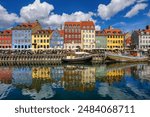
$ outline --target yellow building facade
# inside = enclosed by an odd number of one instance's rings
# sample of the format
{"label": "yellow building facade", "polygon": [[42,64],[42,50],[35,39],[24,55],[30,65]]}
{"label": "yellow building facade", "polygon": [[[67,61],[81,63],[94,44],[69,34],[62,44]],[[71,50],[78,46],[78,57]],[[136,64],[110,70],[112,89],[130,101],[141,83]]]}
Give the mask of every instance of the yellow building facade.
{"label": "yellow building facade", "polygon": [[124,48],[124,39],[125,37],[121,30],[117,29],[112,29],[114,28],[110,27],[109,28],[104,30],[104,32],[107,38],[107,48],[108,50],[112,50],[116,49],[119,50],[123,50]]}
{"label": "yellow building facade", "polygon": [[52,33],[52,30],[38,30],[38,31],[32,34],[32,50],[42,49],[46,49],[50,48],[50,41]]}

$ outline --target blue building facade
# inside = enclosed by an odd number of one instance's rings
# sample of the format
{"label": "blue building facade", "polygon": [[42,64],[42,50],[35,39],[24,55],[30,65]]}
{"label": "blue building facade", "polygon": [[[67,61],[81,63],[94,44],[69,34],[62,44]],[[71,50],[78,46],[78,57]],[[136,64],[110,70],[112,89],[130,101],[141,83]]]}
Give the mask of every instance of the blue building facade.
{"label": "blue building facade", "polygon": [[54,30],[51,36],[50,44],[50,48],[53,48],[62,49],[64,45],[64,39],[62,35],[60,34],[61,32],[57,30]]}
{"label": "blue building facade", "polygon": [[21,29],[23,30],[19,29],[15,28],[17,29],[12,30],[12,48],[15,49],[30,49],[32,46],[32,30],[30,29]]}
{"label": "blue building facade", "polygon": [[32,48],[32,33],[36,32],[36,31],[41,29],[41,26],[39,22],[38,21],[37,19],[35,22],[29,23],[31,22],[23,23],[22,24],[15,26],[17,27],[12,28],[12,49],[28,49]]}

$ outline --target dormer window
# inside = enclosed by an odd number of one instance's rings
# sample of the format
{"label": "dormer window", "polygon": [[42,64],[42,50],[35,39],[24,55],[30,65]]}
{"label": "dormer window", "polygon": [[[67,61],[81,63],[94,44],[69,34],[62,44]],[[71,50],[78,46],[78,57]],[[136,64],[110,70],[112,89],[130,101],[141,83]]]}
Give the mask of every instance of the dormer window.
{"label": "dormer window", "polygon": [[142,34],[144,34],[143,30],[141,33]]}

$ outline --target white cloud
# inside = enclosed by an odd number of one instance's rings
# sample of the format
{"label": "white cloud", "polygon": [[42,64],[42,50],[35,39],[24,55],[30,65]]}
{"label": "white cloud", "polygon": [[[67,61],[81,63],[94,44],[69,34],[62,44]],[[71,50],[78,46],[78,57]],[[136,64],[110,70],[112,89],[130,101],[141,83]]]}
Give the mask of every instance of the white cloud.
{"label": "white cloud", "polygon": [[95,30],[101,30],[101,27],[98,25],[96,25],[95,28]]}
{"label": "white cloud", "polygon": [[114,27],[119,27],[128,25],[124,22],[118,22],[112,25]]}
{"label": "white cloud", "polygon": [[92,19],[92,15],[93,17],[95,14],[91,12],[85,13],[80,11],[74,12],[76,13],[68,14],[64,13],[60,15],[58,14],[53,13],[52,11],[54,10],[54,6],[46,2],[40,2],[40,0],[35,0],[35,2],[26,6],[23,7],[20,12],[20,16],[21,16],[19,20],[21,21],[19,22],[28,21],[33,21],[37,19],[39,20],[41,24],[45,26],[49,26],[53,25],[54,26],[58,26],[62,25],[65,21],[76,21],[91,20],[96,21]]}
{"label": "white cloud", "polygon": [[137,3],[147,2],[149,0],[138,0]]}
{"label": "white cloud", "polygon": [[11,26],[12,24],[18,20],[18,16],[16,14],[12,13],[8,13],[8,12],[4,7],[0,5],[0,28],[7,28]]}
{"label": "white cloud", "polygon": [[63,13],[62,15],[54,14],[51,15],[47,18],[49,19],[46,19],[42,20],[43,23],[47,25],[60,25],[67,21],[79,21],[94,20],[92,19],[93,13],[92,12],[86,13],[84,13],[80,11],[70,14]]}
{"label": "white cloud", "polygon": [[149,12],[147,14],[148,17],[150,17],[150,9]]}
{"label": "white cloud", "polygon": [[[61,13],[63,14],[56,14],[53,12],[54,8],[54,6],[46,2],[42,2],[39,0],[35,0],[33,3],[26,6],[23,6],[20,11],[20,17],[15,14],[11,13],[12,14],[8,14],[7,10],[0,6],[0,13],[3,14],[0,19],[0,26],[7,27],[4,25],[8,24],[11,25],[11,24],[24,22],[31,21],[35,21],[37,18],[41,24],[45,27],[47,27],[51,26],[56,27],[64,24],[64,22],[69,21],[84,21],[91,20],[95,22],[96,24],[96,20],[95,20],[91,17],[95,16],[95,14],[91,12],[85,13],[81,11],[78,11],[71,14]],[[97,27],[98,29],[98,26]]]}
{"label": "white cloud", "polygon": [[130,6],[136,2],[136,0],[111,0],[111,2],[107,5],[101,4],[98,6],[98,10],[96,11],[98,11],[98,15],[104,20],[108,20],[113,16],[117,14],[119,12],[125,9],[125,8]]}
{"label": "white cloud", "polygon": [[23,19],[26,21],[33,21],[37,19],[43,19],[47,18],[53,9],[54,9],[53,5],[50,4],[46,2],[41,3],[40,0],[34,0],[36,1],[32,4],[27,5],[29,6],[24,6],[20,11],[20,15],[22,20]]}
{"label": "white cloud", "polygon": [[125,16],[126,17],[130,18],[138,14],[140,10],[144,10],[148,5],[144,3],[141,3],[137,4],[133,7],[132,8]]}

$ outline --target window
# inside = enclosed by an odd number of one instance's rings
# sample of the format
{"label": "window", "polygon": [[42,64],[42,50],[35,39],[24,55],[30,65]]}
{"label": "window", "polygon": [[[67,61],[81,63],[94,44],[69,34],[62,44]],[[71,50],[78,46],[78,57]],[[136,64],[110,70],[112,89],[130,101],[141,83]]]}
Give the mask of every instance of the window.
{"label": "window", "polygon": [[86,34],[86,38],[88,38],[88,34]]}

